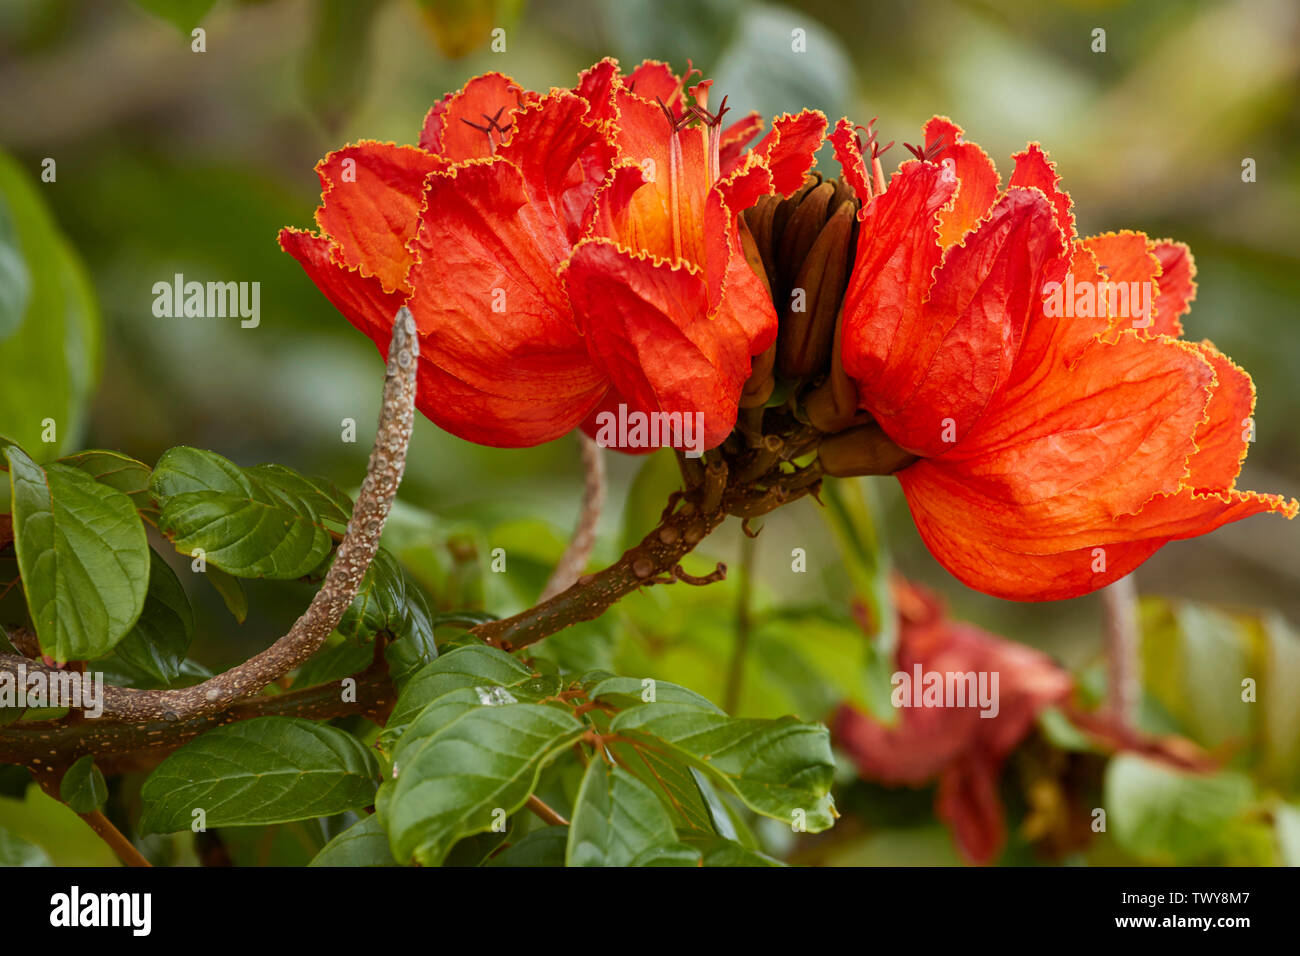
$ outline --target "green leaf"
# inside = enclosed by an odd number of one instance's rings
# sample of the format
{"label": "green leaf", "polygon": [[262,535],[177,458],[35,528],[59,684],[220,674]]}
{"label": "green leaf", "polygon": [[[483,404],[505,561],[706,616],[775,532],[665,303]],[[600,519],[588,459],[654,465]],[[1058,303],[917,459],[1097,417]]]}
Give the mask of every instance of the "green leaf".
{"label": "green leaf", "polygon": [[1109,831],[1122,848],[1145,861],[1163,864],[1215,863],[1214,853],[1221,848],[1232,823],[1252,805],[1255,791],[1248,777],[1234,772],[1203,774],[1187,772],[1147,758],[1131,754],[1119,754],[1108,763],[1103,790]]}
{"label": "green leaf", "polygon": [[192,31],[215,4],[215,0],[134,0],[136,6],[172,24],[185,36],[190,36]]}
{"label": "green leaf", "polygon": [[778,867],[786,865],[777,860],[764,854],[747,849],[738,843],[715,835],[695,832],[683,832],[678,836],[682,843],[694,849],[701,855],[705,867]]}
{"label": "green leaf", "polygon": [[626,866],[647,850],[675,842],[674,826],[668,811],[652,790],[625,769],[607,766],[603,760],[595,760],[587,768],[576,802],[570,827],[566,861],[568,866]]}
{"label": "green leaf", "polygon": [[248,605],[247,598],[239,579],[214,566],[206,566],[204,573],[206,578],[222,599],[227,608],[235,618],[237,623],[243,624],[246,619],[248,611]]}
{"label": "green leaf", "polygon": [[426,598],[417,585],[408,578],[398,561],[385,548],[379,548],[365,575],[357,595],[341,620],[338,631],[350,640],[361,642],[370,640],[376,632],[383,631],[399,639],[410,639],[427,647],[433,644],[433,627]]}
{"label": "green leaf", "polygon": [[[25,295],[6,277],[0,275],[0,288],[8,292],[9,318],[0,318],[0,323],[10,322],[20,301],[25,303],[21,322],[0,335],[0,433],[32,451],[39,461],[75,446],[84,427],[85,412],[95,384],[100,355],[100,319],[93,292],[75,252],[60,233],[26,170],[6,154],[0,152],[0,208],[9,227],[9,249],[16,249],[30,280]],[[53,421],[55,442],[46,443],[48,420]]]}
{"label": "green leaf", "polygon": [[733,718],[674,703],[654,703],[624,710],[613,719],[609,729],[652,748],[658,744],[685,758],[736,794],[752,811],[789,823],[801,822],[808,831],[817,833],[834,825],[830,792],[834,769],[827,728],[819,724],[803,723],[792,717],[769,720]]}
{"label": "green leaf", "polygon": [[389,867],[398,865],[392,855],[387,836],[377,816],[372,814],[364,817],[358,822],[330,840],[311,861],[308,865],[312,867]]}
{"label": "green leaf", "polygon": [[161,505],[160,528],[181,554],[192,555],[196,548],[205,552],[207,562],[235,576],[247,578],[298,579],[317,569],[333,548],[333,533],[346,525],[352,504],[338,489],[323,480],[307,478],[277,464],[241,468],[216,453],[181,446],[167,451],[156,464],[149,488]]}
{"label": "green leaf", "polygon": [[520,685],[534,677],[532,672],[515,658],[497,649],[479,643],[457,648],[444,654],[421,669],[409,680],[398,699],[386,725],[385,738],[394,738],[428,703],[453,690],[478,686],[493,686],[510,687]]}
{"label": "green leaf", "polygon": [[151,560],[147,595],[141,615],[132,629],[115,648],[115,654],[126,666],[144,672],[167,686],[179,677],[194,633],[194,615],[188,596],[172,568],[157,553],[150,549]]}
{"label": "green leaf", "polygon": [[344,641],[326,647],[316,653],[298,669],[293,682],[294,689],[309,687],[336,681],[364,671],[372,662],[373,656],[371,649]]}
{"label": "green leaf", "polygon": [[262,717],[210,730],[167,757],[146,780],[140,793],[144,804],[140,832],[172,832],[190,828],[195,810],[203,810],[207,827],[271,824],[326,816],[370,805],[374,799],[378,769],[373,755],[359,740],[335,728],[303,719],[283,717]]}
{"label": "green leaf", "polygon": [[108,793],[107,785],[104,777],[91,755],[86,755],[74,762],[65,773],[60,783],[60,799],[74,811],[80,814],[90,813],[101,807],[107,799]]}
{"label": "green leaf", "polygon": [[158,516],[158,510],[149,489],[151,469],[142,462],[117,452],[102,450],[88,450],[61,457],[59,462],[82,470],[97,480],[126,494],[143,516],[156,524]]}
{"label": "green leaf", "polygon": [[19,447],[10,444],[4,450],[10,466],[15,546],[24,589],[42,651],[59,661],[95,659],[107,653],[122,639],[140,615],[146,595],[149,570],[149,550],[143,525],[129,497],[72,467],[54,462],[42,470]]}
{"label": "green leaf", "polygon": [[610,677],[597,682],[587,693],[589,699],[606,701],[620,708],[656,702],[681,704],[723,715],[722,710],[706,698],[682,686],[664,681],[645,680],[629,677]]}
{"label": "green leaf", "polygon": [[3,828],[0,828],[0,867],[51,867],[53,863],[49,856],[43,849],[12,834]]}
{"label": "green leaf", "polygon": [[528,833],[519,841],[487,861],[488,867],[564,867],[569,827],[557,826],[549,826]]}
{"label": "green leaf", "polygon": [[23,321],[31,294],[32,278],[23,254],[16,225],[8,210],[4,197],[0,194],[0,342],[9,337]]}
{"label": "green leaf", "polygon": [[676,825],[698,830],[713,831],[715,827],[714,818],[691,767],[672,755],[621,741],[614,741],[607,745],[618,764],[649,787],[663,793]]}
{"label": "green leaf", "polygon": [[536,703],[476,707],[464,713],[395,763],[397,778],[380,789],[392,789],[391,797],[377,806],[390,837],[394,855],[400,860],[414,859],[424,865],[439,865],[453,844],[464,836],[489,830],[502,813],[508,816],[520,808],[535,788],[541,770],[554,756],[577,740],[586,728],[568,710]]}

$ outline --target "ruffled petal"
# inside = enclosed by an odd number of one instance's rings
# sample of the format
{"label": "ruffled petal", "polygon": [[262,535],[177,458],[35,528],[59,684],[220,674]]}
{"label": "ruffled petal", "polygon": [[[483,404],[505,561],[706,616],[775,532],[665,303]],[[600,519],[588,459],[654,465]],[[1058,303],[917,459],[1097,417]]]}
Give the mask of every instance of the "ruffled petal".
{"label": "ruffled petal", "polygon": [[397,312],[407,299],[407,295],[399,291],[385,290],[381,281],[376,277],[363,274],[359,269],[342,266],[337,259],[337,254],[328,237],[318,236],[298,229],[286,228],[279,233],[280,247],[298,261],[311,280],[333,305],[353,326],[379,344],[382,352],[386,353],[393,321]]}
{"label": "ruffled petal", "polygon": [[741,163],[745,156],[747,144],[763,130],[764,122],[759,113],[751,112],[723,130],[719,145],[719,161],[721,176],[725,178]]}
{"label": "ruffled petal", "polygon": [[1154,333],[1177,337],[1182,334],[1180,318],[1189,311],[1196,294],[1195,267],[1190,250],[1185,244],[1161,239],[1154,244],[1154,253],[1162,266],[1157,282],[1158,292],[1155,300]]}
{"label": "ruffled petal", "polygon": [[855,127],[848,118],[840,118],[829,138],[833,148],[834,155],[841,168],[843,180],[852,188],[859,201],[864,205],[870,201],[873,194],[870,182],[870,176]]}
{"label": "ruffled petal", "polygon": [[412,257],[406,246],[418,229],[426,175],[446,164],[421,149],[367,141],[328,154],[316,167],[322,186],[322,204],[315,215],[318,226],[334,242],[336,261],[349,268],[358,268],[364,275],[377,277],[386,291],[410,291],[405,281]]}
{"label": "ruffled petal", "polygon": [[771,172],[775,189],[787,198],[803,185],[805,177],[823,140],[827,124],[826,116],[818,110],[804,110],[795,115],[784,114],[773,121],[772,129],[753,149],[754,153],[764,159]]}
{"label": "ruffled petal", "polygon": [[563,223],[549,205],[531,201],[523,172],[503,156],[431,175],[425,207],[438,213],[426,216],[412,248],[418,258],[409,275],[415,292],[410,304],[422,336],[421,360],[489,398],[477,403],[445,402],[430,417],[452,433],[489,445],[528,445],[558,437],[582,421],[609,385],[591,362],[575,323],[557,272],[570,250]]}
{"label": "ruffled petal", "polygon": [[[1011,189],[965,242],[948,250],[921,310],[920,321],[908,336],[904,350],[910,366],[883,380],[861,377],[863,401],[894,441],[914,454],[933,456],[949,451],[972,435],[987,404],[1008,382],[1026,324],[1039,305],[1044,266],[1060,254],[1060,234],[1053,224],[1051,207],[1036,190]],[[880,403],[878,394],[885,389],[893,407]]]}
{"label": "ruffled petal", "polygon": [[633,411],[702,414],[704,449],[717,446],[730,434],[736,419],[740,393],[749,374],[752,347],[737,319],[725,307],[712,317],[708,315],[706,282],[697,270],[632,252],[605,239],[590,239],[578,245],[564,275],[575,313],[593,358]]}
{"label": "ruffled petal", "polygon": [[1193,489],[1222,491],[1232,489],[1248,450],[1255,399],[1254,383],[1246,372],[1207,341],[1198,346],[1215,373],[1214,387],[1207,407],[1205,420],[1198,426],[1195,437],[1196,449],[1189,462],[1189,473],[1183,484]]}
{"label": "ruffled petal", "polygon": [[1060,178],[1046,151],[1037,143],[1030,143],[1026,150],[1013,156],[1014,169],[1008,185],[1012,187],[1038,188],[1051,200],[1056,211],[1056,221],[1068,243],[1076,238],[1072,199],[1060,186]]}
{"label": "ruffled petal", "polygon": [[1140,330],[1143,336],[1149,337],[1155,333],[1154,323],[1156,279],[1161,270],[1160,260],[1154,255],[1154,245],[1140,232],[1122,230],[1084,239],[1083,243],[1094,255],[1107,281],[1096,290],[1098,305],[1105,301],[1112,328],[1116,332],[1131,328]]}
{"label": "ruffled petal", "polygon": [[939,233],[941,246],[948,248],[977,226],[990,211],[1000,192],[1000,177],[991,159],[978,145],[964,141],[962,129],[946,117],[936,116],[927,123],[924,130],[927,153],[937,163],[943,165],[950,161],[959,183],[953,206],[941,213]]}
{"label": "ruffled petal", "polygon": [[430,109],[419,137],[419,147],[453,162],[460,162],[468,159],[489,157],[504,138],[498,131],[487,132],[479,128],[495,122],[499,129],[508,129],[512,123],[515,111],[524,106],[533,94],[528,94],[515,81],[501,73],[493,72],[474,77],[460,90],[448,95]]}

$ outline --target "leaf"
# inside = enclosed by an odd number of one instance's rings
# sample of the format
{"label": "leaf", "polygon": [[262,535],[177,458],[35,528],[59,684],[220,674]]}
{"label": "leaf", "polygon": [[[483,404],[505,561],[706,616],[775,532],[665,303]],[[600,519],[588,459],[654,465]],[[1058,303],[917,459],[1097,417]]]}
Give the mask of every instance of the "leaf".
{"label": "leaf", "polygon": [[1190,773],[1141,756],[1120,753],[1107,764],[1104,786],[1104,802],[1107,810],[1109,831],[1122,848],[1145,861],[1167,864],[1212,863],[1229,825],[1252,805],[1255,791],[1248,777],[1231,771],[1212,774]]}
{"label": "leaf", "polygon": [[148,588],[143,609],[133,628],[115,648],[115,656],[128,666],[149,675],[168,686],[179,677],[194,633],[194,615],[188,596],[172,568],[154,551],[150,549],[150,567]]}
{"label": "leaf", "polygon": [[568,827],[558,826],[549,826],[528,833],[519,841],[487,861],[487,867],[564,867],[568,833]]}
{"label": "leaf", "polygon": [[370,814],[329,841],[311,861],[308,865],[312,867],[389,867],[399,865],[393,858],[387,836],[376,814]]}
{"label": "leaf", "polygon": [[410,679],[400,695],[386,725],[384,737],[392,739],[430,702],[454,689],[481,686],[517,686],[532,678],[532,672],[517,660],[499,649],[480,644],[462,646],[441,656],[421,669]]}
{"label": "leaf", "polygon": [[80,469],[99,481],[122,492],[130,497],[139,512],[149,520],[156,524],[158,517],[158,510],[149,489],[151,469],[143,463],[118,452],[101,450],[88,450],[61,457],[58,462]]}
{"label": "leaf", "polygon": [[[610,677],[597,682],[586,694],[590,700],[603,700],[622,708],[653,702],[677,703],[720,714],[725,713],[706,698],[682,686],[664,681],[644,680],[630,677]],[[647,701],[643,696],[653,691],[653,700]]]}
{"label": "leaf", "polygon": [[293,681],[293,688],[304,688],[341,680],[346,677],[362,672],[372,663],[372,649],[344,641],[326,647],[316,653],[298,669]]}
{"label": "leaf", "polygon": [[43,849],[0,828],[0,867],[51,867],[53,863],[49,856]]}
{"label": "leaf", "polygon": [[433,641],[433,625],[424,593],[408,578],[393,554],[381,547],[367,570],[357,595],[343,617],[337,630],[350,640],[360,642],[370,640],[376,632],[382,631],[400,639],[408,638],[425,646],[431,646]]}
{"label": "leaf", "polygon": [[672,818],[654,792],[629,772],[618,767],[610,767],[602,760],[594,760],[587,768],[575,805],[570,827],[566,861],[567,866],[626,866],[647,850],[676,841]]}
{"label": "leaf", "polygon": [[609,750],[621,767],[647,785],[663,794],[676,825],[710,832],[715,829],[714,818],[691,767],[680,760],[654,749],[637,747],[634,743],[615,741],[608,744]]}
{"label": "leaf", "polygon": [[245,623],[248,611],[248,605],[247,598],[239,579],[214,566],[206,566],[204,573],[209,582],[218,593],[238,624]]}
{"label": "leaf", "polygon": [[3,195],[0,195],[0,343],[14,332],[23,321],[31,294],[32,280],[21,247],[16,225],[9,211]]}
{"label": "leaf", "polygon": [[683,832],[679,836],[682,843],[698,852],[702,857],[703,865],[707,867],[778,867],[786,865],[777,860],[761,853],[747,849],[738,843],[715,835],[695,832]]}
{"label": "leaf", "polygon": [[298,718],[262,717],[210,730],[167,757],[146,780],[140,793],[145,807],[139,824],[141,833],[167,833],[190,828],[194,810],[204,810],[207,827],[270,824],[330,815],[371,805],[375,796],[377,765],[370,751],[358,739],[333,727]]}
{"label": "leaf", "polygon": [[59,798],[78,814],[88,814],[100,808],[108,798],[108,790],[104,776],[94,762],[93,756],[87,754],[74,762],[65,773],[60,783]]}
{"label": "leaf", "polygon": [[[8,155],[0,151],[0,203],[10,227],[10,243],[16,245],[30,279],[21,323],[0,335],[0,433],[45,459],[76,445],[84,427],[86,408],[95,384],[100,355],[100,319],[93,292],[75,252],[57,228],[26,171]],[[6,278],[0,284],[8,292],[14,308],[21,297]],[[54,425],[56,441],[46,444],[47,420]]]}
{"label": "leaf", "polygon": [[181,446],[165,452],[156,465],[149,488],[161,505],[160,528],[181,554],[192,555],[195,549],[202,549],[208,563],[239,578],[297,579],[317,569],[333,548],[333,531],[346,525],[352,506],[350,500],[326,481],[304,477],[280,465],[261,465],[243,469],[215,453]]}
{"label": "leaf", "polygon": [[733,718],[674,703],[654,703],[624,710],[613,719],[609,729],[652,748],[657,745],[685,758],[736,794],[751,810],[791,824],[801,817],[808,832],[820,832],[833,825],[832,805],[829,793],[835,767],[825,726],[800,722],[791,716],[773,720]]}
{"label": "leaf", "polygon": [[703,865],[702,858],[699,851],[683,843],[675,842],[648,847],[627,863],[628,867],[699,867]]}
{"label": "leaf", "polygon": [[121,640],[139,617],[145,600],[149,571],[149,550],[143,525],[129,497],[72,467],[55,463],[40,469],[18,446],[10,445],[3,449],[10,465],[15,547],[25,593],[42,651],[59,661],[92,659],[103,656]]}
{"label": "leaf", "polygon": [[136,6],[174,25],[183,35],[188,36],[215,4],[215,0],[134,0]]}
{"label": "leaf", "polygon": [[390,799],[377,806],[390,837],[394,855],[400,860],[414,859],[424,865],[438,865],[456,841],[469,834],[487,831],[502,812],[508,816],[522,806],[535,786],[542,768],[558,753],[580,738],[586,727],[566,709],[538,704],[516,704],[503,706],[479,706],[463,714],[404,757],[397,765],[397,779],[382,786],[392,791]]}

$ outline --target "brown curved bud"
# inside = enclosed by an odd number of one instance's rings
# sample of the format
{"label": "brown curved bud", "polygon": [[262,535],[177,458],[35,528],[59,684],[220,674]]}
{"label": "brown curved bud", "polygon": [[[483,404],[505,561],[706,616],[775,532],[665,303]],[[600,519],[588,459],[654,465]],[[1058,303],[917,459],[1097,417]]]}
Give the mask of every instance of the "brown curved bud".
{"label": "brown curved bud", "polygon": [[836,190],[832,183],[822,183],[803,194],[791,213],[782,231],[776,250],[778,271],[781,277],[782,292],[786,293],[793,287],[795,277],[826,222],[828,205]]}
{"label": "brown curved bud", "polygon": [[778,366],[780,375],[786,379],[814,377],[824,372],[831,357],[837,315],[847,283],[850,248],[857,208],[850,202],[843,202],[821,229],[802,262],[781,316],[779,329]]}
{"label": "brown curved bud", "polygon": [[828,437],[820,443],[818,454],[823,471],[832,476],[843,477],[892,474],[916,462],[918,458],[895,444],[874,421]]}
{"label": "brown curved bud", "polygon": [[805,396],[803,403],[805,417],[814,428],[828,434],[842,431],[860,421],[857,387],[844,370],[841,361],[841,336],[843,306],[841,302],[835,322],[831,360],[825,380]]}
{"label": "brown curved bud", "polygon": [[778,343],[774,342],[768,349],[753,358],[750,378],[745,382],[739,402],[740,408],[750,408],[764,405],[770,397],[775,387],[774,369]]}

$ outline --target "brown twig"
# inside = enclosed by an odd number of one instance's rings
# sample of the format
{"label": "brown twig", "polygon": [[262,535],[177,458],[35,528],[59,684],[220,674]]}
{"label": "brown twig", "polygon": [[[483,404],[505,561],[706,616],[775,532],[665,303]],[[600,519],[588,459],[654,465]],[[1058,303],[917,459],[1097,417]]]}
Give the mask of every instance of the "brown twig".
{"label": "brown twig", "polygon": [[553,826],[568,826],[570,822],[549,806],[534,794],[529,796],[526,804],[527,808],[546,823]]}
{"label": "brown twig", "polygon": [[[366,475],[345,534],[321,588],[287,634],[249,660],[199,684],[182,689],[154,690],[105,687],[104,718],[145,722],[160,720],[170,722],[220,713],[242,698],[249,697],[306,661],[322,646],[354,599],[378,547],[379,538],[402,476],[412,428],[419,346],[414,319],[404,306],[397,314],[388,355],[383,404]],[[0,668],[11,667],[13,662],[0,655]]]}
{"label": "brown twig", "polygon": [[113,849],[121,861],[128,867],[152,867],[152,865],[140,852],[111,822],[99,809],[79,815],[109,847]]}
{"label": "brown twig", "polygon": [[583,572],[595,543],[597,526],[603,507],[606,490],[605,467],[602,449],[590,438],[582,432],[577,432],[584,472],[584,490],[577,523],[573,536],[542,592],[539,601],[545,601],[571,586]]}
{"label": "brown twig", "polygon": [[1101,590],[1103,606],[1108,682],[1107,708],[1115,722],[1122,727],[1136,726],[1141,690],[1139,655],[1139,631],[1136,587],[1133,575],[1129,573]]}

